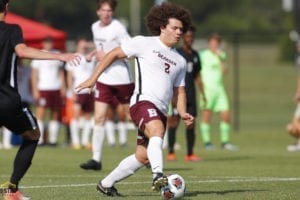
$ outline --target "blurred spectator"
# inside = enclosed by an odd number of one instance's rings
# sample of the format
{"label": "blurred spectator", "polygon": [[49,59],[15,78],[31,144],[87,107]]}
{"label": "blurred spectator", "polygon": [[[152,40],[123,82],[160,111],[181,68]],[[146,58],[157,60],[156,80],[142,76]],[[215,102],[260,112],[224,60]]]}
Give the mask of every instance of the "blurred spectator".
{"label": "blurred spectator", "polygon": [[200,106],[202,111],[202,116],[200,128],[202,136],[203,141],[206,149],[210,150],[214,148],[213,144],[211,143],[210,132],[210,125],[212,114],[212,112],[220,112],[221,121],[220,124],[220,132],[222,148],[226,150],[235,150],[238,148],[229,142],[230,130],[230,114],[228,98],[225,89],[223,81],[223,77],[227,71],[227,67],[225,66],[226,56],[225,52],[221,48],[221,44],[222,38],[216,33],[211,35],[208,39],[208,48],[200,52],[200,56],[202,68],[201,72],[204,86],[204,90],[206,102],[200,102]]}
{"label": "blurred spectator", "polygon": [[[89,149],[92,146],[89,139],[92,128],[92,115],[94,108],[94,97],[88,89],[80,91],[81,92],[76,94],[75,87],[85,80],[93,73],[95,65],[95,59],[87,60],[88,43],[85,38],[79,38],[76,42],[76,53],[81,56],[81,61],[79,66],[75,67],[68,64],[66,65],[67,75],[68,91],[71,95],[71,97],[74,101],[73,108],[73,116],[70,122],[71,141],[73,149],[79,149],[82,147]],[[82,134],[81,141],[79,135],[80,129],[82,129]]]}
{"label": "blurred spectator", "polygon": [[[36,115],[38,122],[41,134],[39,144],[44,144],[45,120],[46,113],[49,109],[50,113],[50,120],[48,124],[49,142],[50,145],[56,145],[60,126],[60,112],[62,108],[62,101],[65,96],[65,79],[63,69],[63,62],[56,60],[34,60],[31,62],[32,70],[32,87],[34,100],[36,101]],[[43,42],[43,50],[50,52],[58,52],[55,50],[53,50],[53,42],[51,38],[46,38]]]}

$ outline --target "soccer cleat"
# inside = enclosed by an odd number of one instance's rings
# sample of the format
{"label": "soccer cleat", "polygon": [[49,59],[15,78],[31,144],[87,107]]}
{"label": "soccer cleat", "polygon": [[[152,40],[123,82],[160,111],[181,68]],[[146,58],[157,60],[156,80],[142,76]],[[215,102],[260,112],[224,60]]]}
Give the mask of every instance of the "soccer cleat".
{"label": "soccer cleat", "polygon": [[114,186],[107,188],[102,186],[101,181],[98,182],[100,183],[98,183],[96,188],[97,190],[98,191],[107,196],[113,197],[116,196],[121,196],[121,195]]}
{"label": "soccer cleat", "polygon": [[292,144],[294,145],[289,145],[287,146],[287,150],[290,152],[300,151],[300,144]]}
{"label": "soccer cleat", "polygon": [[202,160],[199,156],[195,154],[190,154],[192,155],[186,155],[185,157],[185,161],[190,162],[197,162]]}
{"label": "soccer cleat", "polygon": [[175,161],[176,159],[175,153],[169,153],[167,157],[167,160],[170,161]]}
{"label": "soccer cleat", "polygon": [[80,166],[82,169],[89,170],[100,170],[102,169],[102,165],[101,162],[97,162],[97,161],[90,159],[92,160],[89,160],[85,163],[80,164]]}
{"label": "soccer cleat", "polygon": [[2,195],[4,200],[30,200],[30,197],[27,197],[22,194],[16,187],[16,185],[9,182],[6,182],[0,186],[0,192]]}
{"label": "soccer cleat", "polygon": [[230,151],[237,151],[238,149],[236,146],[230,143],[223,143],[222,145],[222,149]]}
{"label": "soccer cleat", "polygon": [[160,189],[168,184],[168,180],[166,176],[165,176],[161,173],[157,173],[157,175],[153,180],[152,188],[150,188],[154,191],[160,191]]}
{"label": "soccer cleat", "polygon": [[204,146],[206,150],[214,150],[214,145],[212,143],[208,142],[209,143],[205,143]]}

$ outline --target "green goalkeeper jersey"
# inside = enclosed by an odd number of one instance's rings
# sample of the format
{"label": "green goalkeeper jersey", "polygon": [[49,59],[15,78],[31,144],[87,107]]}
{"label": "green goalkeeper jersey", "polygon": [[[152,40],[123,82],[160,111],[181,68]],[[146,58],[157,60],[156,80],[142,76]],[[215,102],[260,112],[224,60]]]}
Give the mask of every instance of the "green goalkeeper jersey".
{"label": "green goalkeeper jersey", "polygon": [[207,49],[200,52],[199,53],[200,58],[202,67],[201,74],[202,78],[205,88],[214,88],[219,86],[223,86],[223,76],[221,60],[224,61],[226,58],[226,54],[223,52],[220,57],[211,51],[212,50]]}

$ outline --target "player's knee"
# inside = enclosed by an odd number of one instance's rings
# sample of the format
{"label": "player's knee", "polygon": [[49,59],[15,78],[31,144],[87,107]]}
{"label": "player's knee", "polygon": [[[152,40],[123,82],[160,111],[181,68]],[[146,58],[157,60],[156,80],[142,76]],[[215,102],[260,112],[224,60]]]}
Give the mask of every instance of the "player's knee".
{"label": "player's knee", "polygon": [[36,130],[25,131],[22,135],[25,140],[39,140],[40,136],[40,132],[39,129],[34,129]]}

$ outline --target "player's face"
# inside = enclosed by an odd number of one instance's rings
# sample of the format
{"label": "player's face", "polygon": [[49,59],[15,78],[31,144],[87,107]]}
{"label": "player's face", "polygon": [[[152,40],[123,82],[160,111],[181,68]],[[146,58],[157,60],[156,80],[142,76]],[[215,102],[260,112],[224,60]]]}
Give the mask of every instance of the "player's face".
{"label": "player's face", "polygon": [[87,52],[88,48],[88,44],[86,40],[80,40],[77,45],[77,52],[84,54]]}
{"label": "player's face", "polygon": [[210,39],[208,42],[208,47],[214,51],[218,50],[220,48],[220,44],[218,40],[216,39]]}
{"label": "player's face", "polygon": [[186,33],[182,35],[182,37],[183,41],[186,46],[192,46],[192,45],[194,41],[194,33],[191,31],[187,31]]}
{"label": "player's face", "polygon": [[97,14],[101,22],[101,25],[105,26],[111,23],[113,15],[113,11],[109,4],[107,3],[105,3],[101,5],[101,7],[97,10]]}
{"label": "player's face", "polygon": [[178,43],[181,38],[183,31],[183,25],[181,21],[177,19],[173,18],[171,18],[170,17],[169,22],[166,26],[167,27],[161,28],[161,34],[163,34],[165,39],[166,44],[171,47],[172,47]]}

